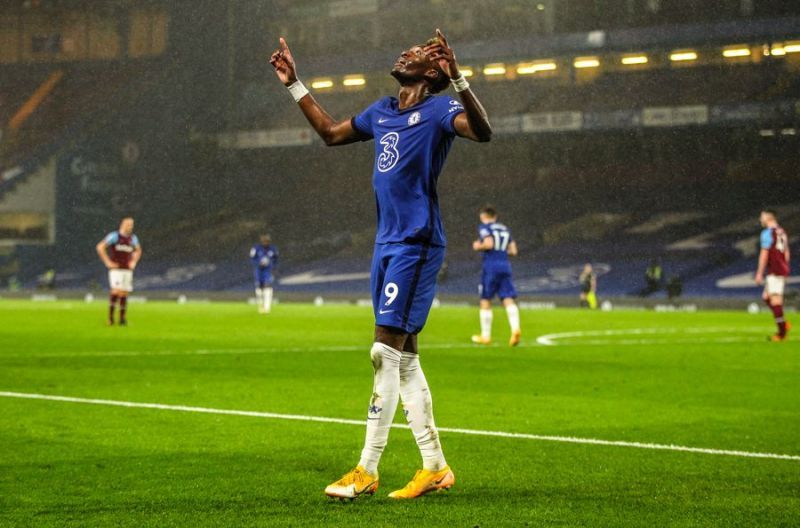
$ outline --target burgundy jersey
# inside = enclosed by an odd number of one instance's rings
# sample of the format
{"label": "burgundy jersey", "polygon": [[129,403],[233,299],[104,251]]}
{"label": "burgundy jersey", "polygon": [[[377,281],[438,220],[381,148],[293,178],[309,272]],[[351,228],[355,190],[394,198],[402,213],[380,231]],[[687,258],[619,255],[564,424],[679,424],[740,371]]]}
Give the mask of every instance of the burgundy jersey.
{"label": "burgundy jersey", "polygon": [[120,269],[129,269],[131,257],[135,250],[140,245],[135,233],[128,236],[121,234],[118,230],[108,234],[104,239],[106,244],[110,249],[109,253],[110,259],[118,265]]}
{"label": "burgundy jersey", "polygon": [[788,249],[788,237],[786,233],[779,225],[775,227],[764,229],[761,234],[761,248],[768,251],[767,272],[768,275],[788,276],[790,272],[789,265],[786,254]]}

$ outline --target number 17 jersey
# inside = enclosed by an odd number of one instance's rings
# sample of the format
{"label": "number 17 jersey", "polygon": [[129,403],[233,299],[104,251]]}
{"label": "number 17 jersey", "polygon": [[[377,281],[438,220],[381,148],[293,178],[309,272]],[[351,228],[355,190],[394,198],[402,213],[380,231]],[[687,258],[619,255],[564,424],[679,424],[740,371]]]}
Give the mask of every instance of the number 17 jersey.
{"label": "number 17 jersey", "polygon": [[397,98],[384,97],[353,118],[352,125],[360,133],[375,140],[375,157],[373,175],[373,186],[376,198],[378,222],[375,244],[408,243],[425,243],[437,246],[446,246],[446,240],[440,214],[437,190],[437,181],[455,136],[453,121],[464,109],[459,101],[445,96],[430,96],[422,102],[401,111]]}
{"label": "number 17 jersey", "polygon": [[489,250],[483,251],[483,271],[489,273],[511,273],[511,267],[507,252],[508,246],[512,240],[511,234],[508,228],[504,224],[496,223],[479,224],[479,240],[483,241],[485,238],[490,237],[493,239],[493,249]]}

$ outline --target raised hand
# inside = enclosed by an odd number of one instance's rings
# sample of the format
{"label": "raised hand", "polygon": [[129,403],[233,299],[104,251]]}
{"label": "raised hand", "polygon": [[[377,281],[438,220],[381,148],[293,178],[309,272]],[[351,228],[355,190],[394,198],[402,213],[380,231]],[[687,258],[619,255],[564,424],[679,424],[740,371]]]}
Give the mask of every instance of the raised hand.
{"label": "raised hand", "polygon": [[449,46],[446,38],[438,27],[436,31],[438,42],[427,45],[423,48],[424,52],[429,56],[431,60],[436,61],[441,69],[447,74],[450,79],[456,78],[460,75],[454,51]]}
{"label": "raised hand", "polygon": [[287,86],[297,81],[297,77],[295,63],[292,55],[284,38],[280,37],[280,48],[271,55],[269,62],[274,68],[276,74],[281,82]]}

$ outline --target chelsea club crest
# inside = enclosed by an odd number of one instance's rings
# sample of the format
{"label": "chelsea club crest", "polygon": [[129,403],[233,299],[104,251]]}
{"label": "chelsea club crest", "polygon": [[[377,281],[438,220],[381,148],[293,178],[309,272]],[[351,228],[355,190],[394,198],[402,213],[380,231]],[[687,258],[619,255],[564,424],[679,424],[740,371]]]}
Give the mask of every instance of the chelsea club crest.
{"label": "chelsea club crest", "polygon": [[421,115],[419,111],[415,111],[409,116],[408,121],[408,126],[412,126],[416,124],[420,121],[421,117]]}

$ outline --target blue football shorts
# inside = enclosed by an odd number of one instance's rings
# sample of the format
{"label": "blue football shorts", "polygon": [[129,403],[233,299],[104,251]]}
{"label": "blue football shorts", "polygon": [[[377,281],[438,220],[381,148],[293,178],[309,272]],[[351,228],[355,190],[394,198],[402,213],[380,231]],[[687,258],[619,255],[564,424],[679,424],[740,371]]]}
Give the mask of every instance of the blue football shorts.
{"label": "blue football shorts", "polygon": [[371,289],[376,325],[396,328],[410,334],[419,333],[425,325],[436,291],[436,279],[445,257],[445,247],[424,244],[401,243],[375,244],[371,272]]}

